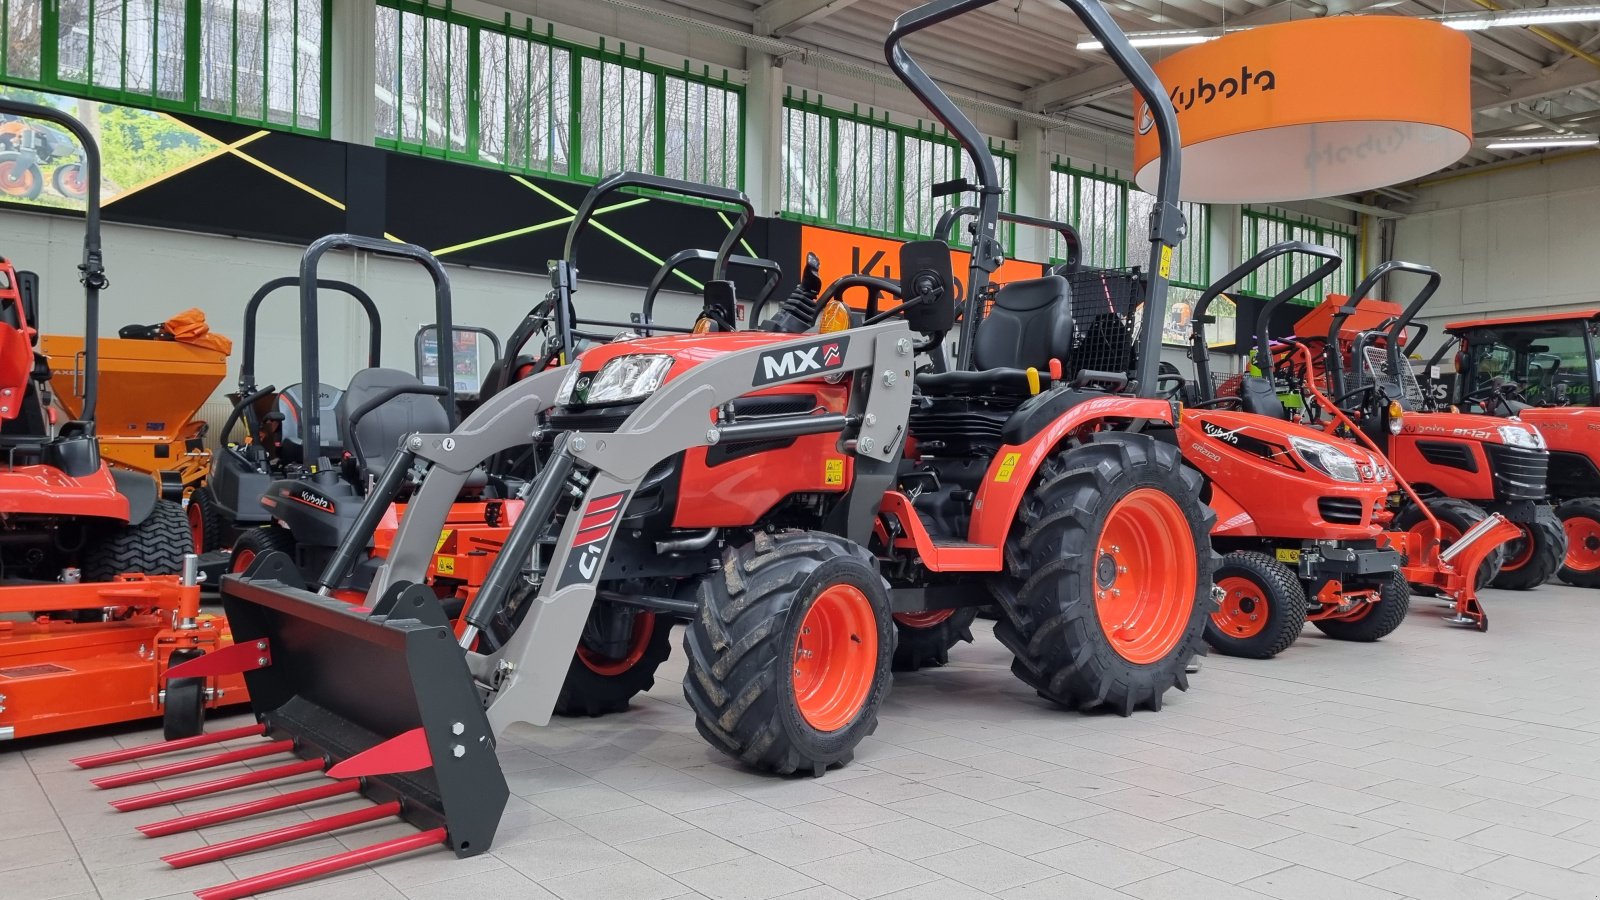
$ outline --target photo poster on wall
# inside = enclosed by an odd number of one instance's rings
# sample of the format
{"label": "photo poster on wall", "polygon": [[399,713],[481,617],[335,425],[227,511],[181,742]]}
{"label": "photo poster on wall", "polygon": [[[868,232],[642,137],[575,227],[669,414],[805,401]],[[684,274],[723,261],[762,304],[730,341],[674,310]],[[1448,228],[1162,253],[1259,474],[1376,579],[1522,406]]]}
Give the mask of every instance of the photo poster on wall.
{"label": "photo poster on wall", "polygon": [[[1165,346],[1189,347],[1194,313],[1202,291],[1175,285],[1169,285],[1162,328],[1162,341]],[[1205,314],[1211,321],[1205,324],[1206,345],[1215,351],[1233,347],[1237,339],[1239,305],[1236,299],[1226,294],[1218,294],[1209,304]]]}

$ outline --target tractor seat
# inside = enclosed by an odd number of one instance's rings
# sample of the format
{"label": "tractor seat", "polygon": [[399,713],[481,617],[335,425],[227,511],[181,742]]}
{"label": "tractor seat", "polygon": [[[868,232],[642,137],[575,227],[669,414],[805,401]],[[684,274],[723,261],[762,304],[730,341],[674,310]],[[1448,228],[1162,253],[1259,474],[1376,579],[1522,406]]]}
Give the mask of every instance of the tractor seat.
{"label": "tractor seat", "polygon": [[438,397],[424,394],[401,394],[394,396],[363,416],[351,427],[351,415],[384,392],[397,387],[423,387],[423,383],[413,374],[389,368],[371,368],[358,371],[339,400],[335,412],[340,434],[353,436],[355,440],[346,440],[347,449],[355,451],[358,443],[364,466],[373,476],[381,473],[404,436],[417,432],[438,434],[449,431],[449,419]]}
{"label": "tractor seat", "polygon": [[1272,379],[1261,375],[1245,374],[1239,387],[1241,407],[1243,412],[1284,420],[1289,418],[1287,410],[1278,394]]}
{"label": "tractor seat", "polygon": [[989,313],[978,324],[972,355],[978,371],[919,374],[916,378],[916,386],[928,395],[991,394],[1028,397],[1026,368],[1036,368],[1046,381],[1051,359],[1067,364],[1073,341],[1073,322],[1068,281],[1057,274],[1014,282],[999,287]]}
{"label": "tractor seat", "polygon": [[[302,446],[305,438],[303,423],[307,406],[304,383],[295,383],[284,388],[277,396],[277,411],[283,414],[280,455],[285,463],[304,462]],[[322,451],[330,456],[335,455],[342,449],[342,435],[334,411],[343,393],[339,389],[327,384],[319,384],[316,392]]]}

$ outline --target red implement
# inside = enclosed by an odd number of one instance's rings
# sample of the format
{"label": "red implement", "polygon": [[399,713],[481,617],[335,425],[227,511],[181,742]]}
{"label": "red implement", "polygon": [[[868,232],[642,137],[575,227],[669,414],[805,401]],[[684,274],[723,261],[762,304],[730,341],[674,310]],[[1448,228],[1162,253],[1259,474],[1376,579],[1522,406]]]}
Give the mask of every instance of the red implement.
{"label": "red implement", "polygon": [[203,900],[234,900],[276,889],[324,875],[420,849],[445,843],[447,836],[445,828],[434,828],[417,834],[394,839],[310,862],[277,870],[229,883],[197,891],[196,895]]}

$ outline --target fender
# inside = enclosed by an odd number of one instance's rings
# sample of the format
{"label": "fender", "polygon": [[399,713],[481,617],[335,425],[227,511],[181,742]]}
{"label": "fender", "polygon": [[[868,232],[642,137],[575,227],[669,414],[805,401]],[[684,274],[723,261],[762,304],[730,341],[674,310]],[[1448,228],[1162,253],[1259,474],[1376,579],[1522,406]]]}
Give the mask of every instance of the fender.
{"label": "fender", "polygon": [[117,491],[128,500],[128,524],[137,525],[150,515],[158,498],[158,491],[156,482],[149,474],[116,468],[111,468],[111,473],[115,482]]}
{"label": "fender", "polygon": [[1002,546],[1015,519],[1023,497],[1043,461],[1075,432],[1107,419],[1141,419],[1173,425],[1176,418],[1174,403],[1160,399],[1107,395],[1075,404],[1024,443],[1002,445],[992,461],[977,495],[969,536],[970,543],[993,547]]}

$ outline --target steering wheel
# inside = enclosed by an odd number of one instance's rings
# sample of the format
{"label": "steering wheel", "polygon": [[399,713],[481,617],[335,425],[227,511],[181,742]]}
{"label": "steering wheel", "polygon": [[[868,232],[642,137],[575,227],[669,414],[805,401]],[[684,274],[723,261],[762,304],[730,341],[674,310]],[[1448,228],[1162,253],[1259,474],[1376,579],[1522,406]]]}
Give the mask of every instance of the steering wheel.
{"label": "steering wheel", "polygon": [[1191,409],[1242,408],[1243,397],[1238,395],[1216,397],[1189,405]]}
{"label": "steering wheel", "polygon": [[1481,404],[1487,412],[1492,409],[1492,402],[1497,401],[1509,408],[1509,401],[1516,401],[1530,406],[1532,405],[1522,391],[1521,387],[1516,382],[1508,381],[1499,385],[1492,385],[1470,392],[1462,398],[1465,404]]}

